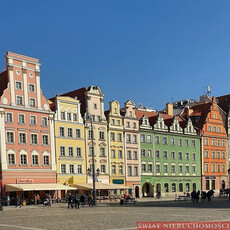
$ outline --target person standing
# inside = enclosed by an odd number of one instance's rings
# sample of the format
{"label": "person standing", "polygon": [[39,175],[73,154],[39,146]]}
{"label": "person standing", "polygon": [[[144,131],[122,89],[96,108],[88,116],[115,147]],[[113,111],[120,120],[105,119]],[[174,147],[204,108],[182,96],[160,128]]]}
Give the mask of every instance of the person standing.
{"label": "person standing", "polygon": [[75,208],[78,209],[76,208],[80,209],[80,202],[79,198],[77,194],[75,194],[74,198]]}
{"label": "person standing", "polygon": [[21,201],[19,196],[17,194],[16,201],[16,208],[19,206],[21,209]]}
{"label": "person standing", "polygon": [[6,196],[6,201],[8,207],[10,204],[10,199],[9,195]]}
{"label": "person standing", "polygon": [[68,198],[68,208],[70,208],[70,205],[72,209],[73,207],[73,198],[71,193],[69,193]]}

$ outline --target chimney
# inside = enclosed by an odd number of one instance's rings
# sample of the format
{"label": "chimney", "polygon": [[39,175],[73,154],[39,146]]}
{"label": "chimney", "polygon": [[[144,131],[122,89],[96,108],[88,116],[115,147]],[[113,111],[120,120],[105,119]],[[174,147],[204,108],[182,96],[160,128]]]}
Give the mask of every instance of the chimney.
{"label": "chimney", "polygon": [[187,105],[185,107],[186,114],[188,118],[192,113],[193,111],[193,109],[189,108],[191,107]]}
{"label": "chimney", "polygon": [[173,116],[173,104],[169,103],[167,103],[166,106],[166,114]]}

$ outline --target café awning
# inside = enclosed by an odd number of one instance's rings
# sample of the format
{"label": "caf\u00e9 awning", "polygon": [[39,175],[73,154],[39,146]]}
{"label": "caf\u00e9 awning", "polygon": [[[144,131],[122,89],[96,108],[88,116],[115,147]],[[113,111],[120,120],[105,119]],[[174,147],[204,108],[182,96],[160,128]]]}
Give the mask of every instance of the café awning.
{"label": "caf\u00e9 awning", "polygon": [[[95,183],[96,189],[97,190],[106,190],[123,189],[130,189],[131,187],[119,184],[105,183],[97,182]],[[93,188],[93,183],[87,183],[83,184],[73,184],[72,186],[76,187],[79,190],[92,190]]]}
{"label": "caf\u00e9 awning", "polygon": [[75,187],[65,186],[67,185],[52,183],[54,184],[43,183],[45,184],[6,184],[6,190],[7,192],[18,191],[32,191],[51,190],[77,190],[77,188]]}

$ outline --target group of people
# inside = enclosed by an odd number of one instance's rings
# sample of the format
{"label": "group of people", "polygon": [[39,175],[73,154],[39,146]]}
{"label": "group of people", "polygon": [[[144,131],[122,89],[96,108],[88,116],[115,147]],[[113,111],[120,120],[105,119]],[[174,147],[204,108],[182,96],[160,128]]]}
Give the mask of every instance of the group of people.
{"label": "group of people", "polygon": [[92,200],[91,196],[86,197],[85,193],[84,195],[83,193],[79,199],[79,197],[77,193],[74,195],[73,195],[70,193],[69,193],[67,198],[68,204],[68,208],[73,208],[75,207],[76,209],[80,209],[80,204],[82,204],[84,206],[86,203],[87,202],[89,206],[93,206],[92,201]]}
{"label": "group of people", "polygon": [[211,197],[213,196],[214,192],[214,190],[209,190],[208,192],[202,191],[201,194],[199,190],[196,192],[194,189],[193,192],[191,194],[191,198],[192,202],[196,203],[194,202],[198,203],[200,195],[201,195],[201,202],[204,202],[206,199],[207,197],[208,201],[211,201]]}

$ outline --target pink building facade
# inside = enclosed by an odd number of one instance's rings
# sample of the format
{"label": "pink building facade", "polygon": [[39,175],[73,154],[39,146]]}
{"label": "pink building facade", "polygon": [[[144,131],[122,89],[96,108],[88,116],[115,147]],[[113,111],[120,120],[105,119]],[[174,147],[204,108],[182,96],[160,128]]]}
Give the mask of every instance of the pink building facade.
{"label": "pink building facade", "polygon": [[54,132],[54,114],[50,111],[49,105],[40,88],[40,64],[38,59],[33,58],[10,52],[7,52],[5,58],[6,58],[7,70],[0,74],[0,160],[2,184],[2,198],[7,194],[7,184],[44,183],[56,183],[56,166],[55,155]]}

